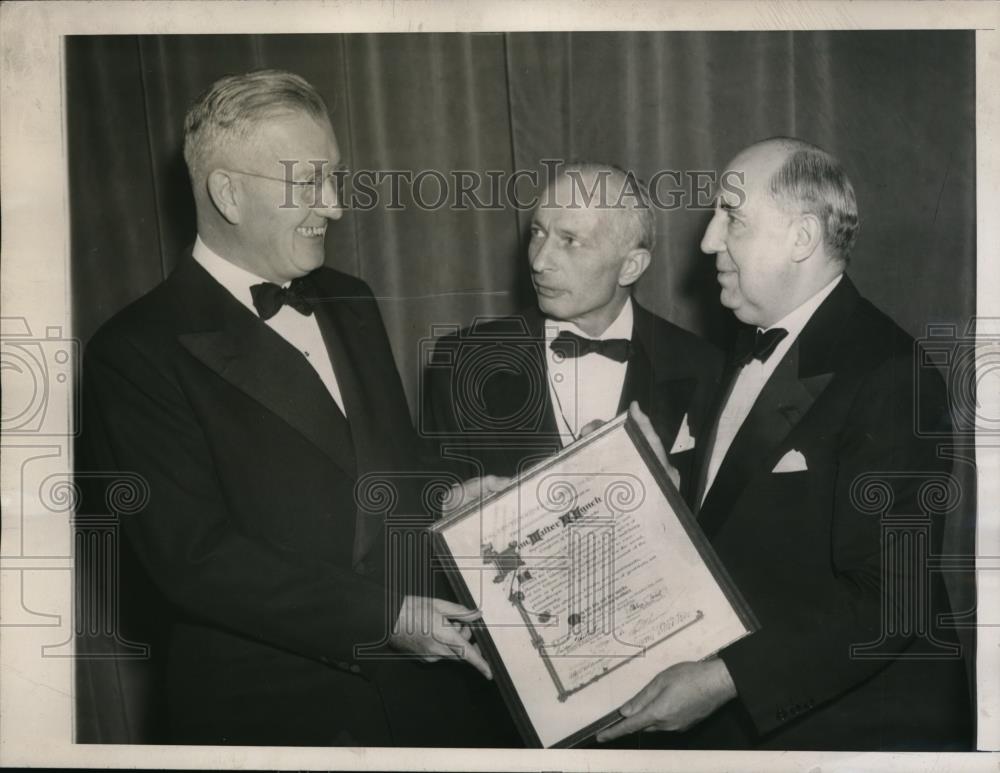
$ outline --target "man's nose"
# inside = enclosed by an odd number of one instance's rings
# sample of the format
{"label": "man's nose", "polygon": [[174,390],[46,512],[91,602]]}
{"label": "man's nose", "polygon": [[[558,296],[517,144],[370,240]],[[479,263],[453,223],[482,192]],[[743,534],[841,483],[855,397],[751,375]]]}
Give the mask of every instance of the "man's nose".
{"label": "man's nose", "polygon": [[549,238],[547,237],[541,237],[535,242],[536,246],[533,252],[529,247],[530,266],[533,272],[540,273],[551,267],[551,250],[549,247]]}
{"label": "man's nose", "polygon": [[339,220],[343,215],[343,206],[342,195],[337,184],[331,177],[327,177],[324,181],[322,190],[319,199],[313,207],[321,216],[331,220]]}
{"label": "man's nose", "polygon": [[715,254],[724,251],[725,215],[721,212],[716,212],[709,223],[700,245],[701,250],[707,254]]}

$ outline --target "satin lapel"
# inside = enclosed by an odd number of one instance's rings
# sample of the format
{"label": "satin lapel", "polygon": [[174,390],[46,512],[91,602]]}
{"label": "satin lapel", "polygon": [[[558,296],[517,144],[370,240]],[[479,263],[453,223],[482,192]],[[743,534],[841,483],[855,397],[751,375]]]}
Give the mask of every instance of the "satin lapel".
{"label": "satin lapel", "polygon": [[555,415],[555,411],[549,391],[549,386],[546,359],[549,353],[546,344],[544,324],[544,318],[539,314],[533,318],[529,317],[528,323],[536,343],[533,347],[535,373],[539,375],[533,375],[531,380],[538,380],[540,375],[540,382],[538,390],[539,398],[542,403],[540,414],[539,431],[543,437],[561,445],[559,427]]}
{"label": "satin lapel", "polygon": [[[313,280],[310,287],[315,301],[315,313],[334,368],[345,405],[359,477],[367,473],[379,472],[389,474],[394,468],[392,460],[385,457],[390,450],[385,444],[386,433],[379,429],[378,395],[385,390],[370,353],[364,349],[367,336],[366,323],[355,307],[358,301],[350,297],[338,297],[335,288],[324,286]],[[383,524],[359,508],[356,512],[353,551],[353,560],[356,565],[371,551],[383,534]]]}
{"label": "satin lapel", "polygon": [[534,315],[528,315],[526,320],[532,336],[533,370],[531,378],[531,382],[538,382],[533,388],[533,394],[537,394],[542,404],[540,410],[533,415],[541,417],[538,425],[539,431],[544,437],[559,442],[559,428],[549,392],[549,385],[546,359],[549,353],[546,343],[545,319],[536,309]]}
{"label": "satin lapel", "polygon": [[[524,343],[523,362],[512,366],[512,370],[499,372],[489,380],[485,395],[490,414],[505,426],[510,421],[512,432],[529,430],[546,435],[559,434],[548,392],[547,370],[544,358],[544,342],[529,341]],[[513,417],[521,417],[515,426],[512,421]],[[501,424],[497,423],[498,429],[502,434]]]}
{"label": "satin lapel", "polygon": [[619,414],[627,409],[632,401],[638,402],[643,411],[649,414],[650,394],[653,375],[651,363],[645,346],[636,332],[633,336],[632,353],[628,362],[620,400],[617,410]]}
{"label": "satin lapel", "polygon": [[700,510],[699,524],[710,537],[715,534],[732,510],[736,500],[753,476],[768,473],[775,463],[775,453],[781,443],[809,409],[831,378],[833,374],[820,374],[803,379],[799,377],[801,340],[796,340],[768,381],[731,444]]}
{"label": "satin lapel", "polygon": [[[756,474],[768,474],[777,460],[778,446],[827,387],[841,363],[848,362],[852,352],[843,349],[841,334],[861,297],[846,274],[812,316],[762,391],[730,447],[700,510],[699,522],[708,534],[713,534],[726,518],[751,477]],[[730,365],[726,379],[727,389],[711,414],[718,419],[736,374],[734,366]],[[711,450],[708,446],[697,463],[702,479],[707,471]],[[715,427],[710,435],[714,442]]]}
{"label": "satin lapel", "polygon": [[636,333],[633,337],[633,351],[629,361],[617,413],[627,410],[632,401],[636,401],[649,418],[668,452],[689,406],[696,380],[693,376],[682,373],[665,374],[656,372],[648,354],[650,347],[645,336],[636,324]]}
{"label": "satin lapel", "polygon": [[[238,302],[221,287],[217,286],[218,292],[208,291],[210,303],[214,305],[217,329],[179,334],[179,341],[190,353],[236,388],[245,393],[282,419],[326,454],[349,475],[355,475],[355,459],[347,438],[347,422],[317,374],[300,353]],[[215,282],[205,273],[205,282]]]}
{"label": "satin lapel", "polygon": [[[511,368],[499,372],[486,382],[484,398],[490,414],[498,420],[498,429],[502,423],[506,429],[500,429],[498,433],[501,444],[506,432],[511,432],[514,447],[507,455],[512,468],[516,468],[525,457],[525,438],[532,443],[554,442],[556,448],[560,446],[559,431],[550,397],[547,372],[544,320],[538,312],[523,312],[522,317],[528,332],[528,337],[516,336],[510,338],[512,344],[522,348],[517,361],[511,360]],[[512,417],[521,417],[515,425]]]}

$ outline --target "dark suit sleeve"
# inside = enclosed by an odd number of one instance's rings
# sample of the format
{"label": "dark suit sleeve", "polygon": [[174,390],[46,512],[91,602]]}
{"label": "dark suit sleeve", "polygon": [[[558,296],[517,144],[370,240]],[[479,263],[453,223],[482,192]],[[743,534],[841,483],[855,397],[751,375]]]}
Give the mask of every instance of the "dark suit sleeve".
{"label": "dark suit sleeve", "polygon": [[[923,603],[931,589],[920,561],[884,561],[883,550],[892,547],[882,536],[886,518],[868,506],[885,491],[877,488],[859,489],[860,476],[881,476],[891,490],[893,503],[888,515],[914,516],[927,510],[919,501],[921,487],[933,478],[950,472],[950,463],[937,457],[935,441],[916,435],[914,402],[922,413],[921,424],[950,430],[944,384],[936,371],[914,380],[912,358],[902,357],[882,364],[861,383],[835,446],[835,458],[829,461],[832,503],[828,511],[815,511],[807,507],[788,516],[829,519],[830,551],[829,559],[836,581],[836,590],[810,593],[811,588],[800,588],[781,615],[768,620],[761,630],[724,649],[721,655],[733,678],[741,702],[762,734],[858,685],[886,666],[896,654],[913,644],[912,634],[886,638],[880,647],[882,658],[851,657],[851,646],[879,642],[886,631],[886,618],[897,622],[905,603]],[[942,515],[930,516],[930,553],[941,551]],[[772,556],[759,555],[763,573]]]}
{"label": "dark suit sleeve", "polygon": [[397,615],[401,598],[346,568],[289,550],[240,529],[214,473],[214,455],[227,452],[225,448],[212,447],[164,359],[146,354],[145,345],[116,335],[88,348],[83,370],[84,429],[78,470],[130,470],[142,476],[149,488],[149,502],[141,512],[123,518],[123,527],[141,563],[164,596],[186,616],[325,662],[353,660],[355,645],[380,642]]}

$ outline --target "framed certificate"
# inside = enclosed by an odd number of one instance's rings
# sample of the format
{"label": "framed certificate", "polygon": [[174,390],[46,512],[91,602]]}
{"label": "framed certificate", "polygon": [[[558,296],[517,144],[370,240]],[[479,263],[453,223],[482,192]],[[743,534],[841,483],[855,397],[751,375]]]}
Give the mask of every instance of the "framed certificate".
{"label": "framed certificate", "polygon": [[678,662],[702,660],[756,629],[756,621],[635,423],[625,414],[522,474],[505,489],[452,514],[432,526],[436,549],[461,601],[484,612],[475,635],[528,746],[563,747],[578,745],[620,718],[617,709],[662,670]]}

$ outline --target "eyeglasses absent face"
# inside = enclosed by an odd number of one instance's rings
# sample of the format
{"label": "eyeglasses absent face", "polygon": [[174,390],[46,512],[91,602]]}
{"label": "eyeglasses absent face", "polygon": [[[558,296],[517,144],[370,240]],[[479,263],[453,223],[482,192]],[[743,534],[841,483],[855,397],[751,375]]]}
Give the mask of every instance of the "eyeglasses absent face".
{"label": "eyeglasses absent face", "polygon": [[621,239],[615,226],[615,219],[627,216],[626,212],[601,207],[597,201],[585,206],[573,203],[573,183],[566,177],[558,179],[551,191],[547,191],[541,204],[535,210],[531,226],[528,256],[532,279],[540,309],[551,318],[574,322],[590,335],[598,335],[613,321],[628,293],[627,282],[623,281],[623,269],[630,252],[629,246]]}
{"label": "eyeglasses absent face", "polygon": [[732,161],[725,175],[742,175],[744,185],[741,194],[730,190],[721,190],[717,197],[714,215],[701,242],[702,251],[714,257],[720,291],[720,300],[741,322],[767,327],[775,323],[789,310],[790,288],[794,287],[792,252],[795,234],[791,215],[777,204],[769,190],[770,179],[783,159],[778,151],[765,146],[749,149]]}

